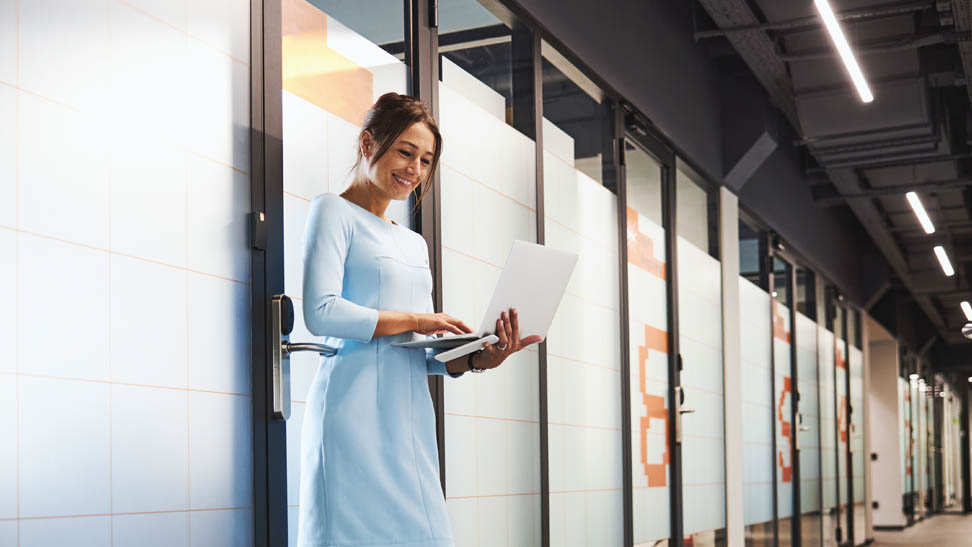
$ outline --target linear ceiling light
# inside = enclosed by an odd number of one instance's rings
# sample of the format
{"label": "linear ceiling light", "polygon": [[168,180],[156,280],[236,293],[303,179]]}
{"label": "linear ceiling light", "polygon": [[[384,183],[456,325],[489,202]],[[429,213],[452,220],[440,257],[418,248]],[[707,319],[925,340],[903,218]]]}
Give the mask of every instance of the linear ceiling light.
{"label": "linear ceiling light", "polygon": [[927,234],[931,234],[935,232],[935,228],[915,191],[906,193],[906,197],[921,225]]}
{"label": "linear ceiling light", "polygon": [[814,0],[817,9],[851,78],[859,93],[862,101],[867,104],[874,100],[866,80],[848,43],[840,27],[828,0]]}
{"label": "linear ceiling light", "polygon": [[972,305],[970,305],[968,301],[962,301],[960,305],[962,310],[964,313],[968,321],[972,322]]}
{"label": "linear ceiling light", "polygon": [[941,245],[934,247],[934,251],[946,276],[954,276],[954,270],[952,266],[944,248]]}

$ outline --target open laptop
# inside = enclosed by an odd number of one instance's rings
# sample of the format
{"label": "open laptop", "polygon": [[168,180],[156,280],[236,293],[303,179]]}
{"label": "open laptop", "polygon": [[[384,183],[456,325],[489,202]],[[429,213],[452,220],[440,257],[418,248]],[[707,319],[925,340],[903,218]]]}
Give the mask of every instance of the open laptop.
{"label": "open laptop", "polygon": [[401,347],[449,349],[435,356],[442,363],[478,350],[485,345],[498,342],[498,337],[494,334],[496,322],[503,312],[513,308],[517,310],[520,337],[539,335],[545,338],[565,292],[578,258],[578,254],[518,240],[513,245],[478,332],[460,335],[449,334],[436,338],[425,338],[409,342],[393,344]]}

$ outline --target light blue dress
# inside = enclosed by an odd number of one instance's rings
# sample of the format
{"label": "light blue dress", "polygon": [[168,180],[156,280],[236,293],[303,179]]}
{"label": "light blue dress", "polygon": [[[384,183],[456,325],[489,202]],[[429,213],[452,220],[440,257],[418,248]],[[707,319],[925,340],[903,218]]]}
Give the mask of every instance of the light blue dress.
{"label": "light blue dress", "polygon": [[373,338],[379,310],[432,312],[432,285],[426,241],[410,229],[388,222],[335,194],[322,194],[312,201],[305,231],[303,306],[304,322],[312,334],[327,337],[324,342],[339,348],[336,357],[323,358],[308,393],[302,432],[298,546],[303,547],[346,546],[393,547],[453,547],[453,542],[444,498],[440,485],[434,414],[426,376],[446,373],[445,366],[425,350],[394,347],[392,343],[413,338],[411,333]]}

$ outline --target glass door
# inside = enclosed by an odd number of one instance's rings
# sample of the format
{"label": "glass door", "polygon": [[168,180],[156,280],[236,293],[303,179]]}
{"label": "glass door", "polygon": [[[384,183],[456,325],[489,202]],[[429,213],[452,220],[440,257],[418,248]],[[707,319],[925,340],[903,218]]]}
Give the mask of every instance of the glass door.
{"label": "glass door", "polygon": [[[294,313],[291,342],[331,344],[335,341],[312,335],[303,321],[303,253],[306,240],[305,227],[319,197],[324,193],[339,194],[350,184],[358,140],[366,112],[379,97],[387,92],[408,93],[409,71],[404,59],[405,14],[402,1],[385,0],[358,4],[332,0],[280,0],[281,60],[283,248],[284,293],[292,300]],[[288,530],[287,545],[296,545],[299,520],[306,517],[301,501],[302,466],[315,460],[301,457],[311,443],[321,443],[321,383],[317,377],[322,358],[315,352],[298,352],[289,356],[290,415],[286,423],[286,501]],[[411,227],[411,201],[392,201],[387,215],[404,228]]]}
{"label": "glass door", "polygon": [[799,462],[796,457],[796,405],[795,392],[797,372],[795,355],[794,324],[794,291],[793,265],[775,252],[772,258],[772,273],[770,277],[772,334],[774,382],[773,413],[775,435],[774,440],[774,451],[775,483],[779,546],[799,545],[797,523],[793,517],[800,512],[797,503],[799,492]]}
{"label": "glass door", "polygon": [[679,444],[676,439],[679,400],[674,387],[678,385],[677,354],[677,339],[672,331],[675,327],[672,289],[672,247],[669,236],[672,178],[672,166],[664,149],[642,135],[630,134],[623,141],[623,202],[625,206],[629,340],[628,396],[630,407],[631,484],[633,545],[662,546],[679,543],[680,527]]}
{"label": "glass door", "polygon": [[816,280],[812,271],[797,265],[795,271],[796,292],[795,335],[797,366],[796,392],[794,398],[798,406],[794,423],[795,446],[799,468],[799,483],[800,544],[807,547],[816,547],[822,545],[821,467],[819,383],[818,362],[818,331],[815,320],[817,315],[816,294]]}

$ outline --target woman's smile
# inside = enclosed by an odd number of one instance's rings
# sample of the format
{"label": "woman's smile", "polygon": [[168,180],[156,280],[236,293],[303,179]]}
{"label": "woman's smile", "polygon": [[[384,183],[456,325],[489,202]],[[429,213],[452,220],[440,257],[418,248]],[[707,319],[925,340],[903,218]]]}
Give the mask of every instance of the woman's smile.
{"label": "woman's smile", "polygon": [[411,190],[414,185],[417,181],[393,173],[392,176],[394,180],[403,186]]}

